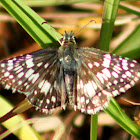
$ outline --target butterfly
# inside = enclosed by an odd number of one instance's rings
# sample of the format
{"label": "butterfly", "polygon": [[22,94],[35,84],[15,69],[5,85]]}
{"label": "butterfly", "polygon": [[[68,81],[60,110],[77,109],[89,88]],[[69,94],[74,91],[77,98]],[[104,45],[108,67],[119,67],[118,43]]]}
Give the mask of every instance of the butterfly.
{"label": "butterfly", "polygon": [[51,113],[55,108],[60,107],[64,108],[68,105],[72,107],[75,110],[79,110],[87,114],[95,114],[99,111],[102,110],[108,106],[111,97],[114,97],[134,86],[136,82],[140,79],[140,64],[135,61],[128,58],[124,58],[98,49],[85,47],[78,49],[73,32],[70,32],[65,32],[60,42],[61,46],[57,49],[42,49],[31,53],[16,57],[1,61],[0,64],[0,82],[4,85],[5,89],[12,89],[13,92],[23,93],[27,99],[32,105],[46,113]]}

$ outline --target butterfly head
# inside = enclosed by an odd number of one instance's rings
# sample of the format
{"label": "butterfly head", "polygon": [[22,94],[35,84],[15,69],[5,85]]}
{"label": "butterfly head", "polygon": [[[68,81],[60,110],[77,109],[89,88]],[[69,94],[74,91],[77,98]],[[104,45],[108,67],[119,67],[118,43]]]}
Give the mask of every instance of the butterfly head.
{"label": "butterfly head", "polygon": [[65,31],[64,35],[63,33],[63,38],[61,40],[61,45],[63,46],[68,43],[76,44],[75,37],[74,33],[71,31],[72,32],[67,32]]}

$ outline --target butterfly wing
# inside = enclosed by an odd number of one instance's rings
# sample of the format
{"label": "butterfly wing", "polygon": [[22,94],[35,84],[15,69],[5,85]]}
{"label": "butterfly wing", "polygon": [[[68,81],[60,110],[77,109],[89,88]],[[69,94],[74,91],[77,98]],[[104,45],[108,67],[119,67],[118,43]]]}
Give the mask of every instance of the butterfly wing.
{"label": "butterfly wing", "polygon": [[6,60],[0,62],[0,80],[6,89],[12,89],[14,93],[16,90],[21,93],[25,94],[30,103],[34,105],[37,109],[41,109],[46,112],[49,112],[55,108],[59,106],[63,106],[64,105],[66,101],[65,96],[65,89],[63,77],[63,72],[59,62],[57,50],[49,49],[44,49],[28,54],[10,59]]}
{"label": "butterfly wing", "polygon": [[78,57],[77,80],[77,88],[76,86],[77,94],[77,102],[74,108],[78,108],[82,112],[84,112],[88,114],[94,114],[99,111],[106,107],[107,107],[109,101],[111,97],[117,96],[120,92],[124,92],[128,89],[132,87],[140,78],[140,66],[135,60],[131,60],[127,58],[123,58],[119,56],[102,51],[97,49],[91,48],[85,48],[81,49],[77,49]]}

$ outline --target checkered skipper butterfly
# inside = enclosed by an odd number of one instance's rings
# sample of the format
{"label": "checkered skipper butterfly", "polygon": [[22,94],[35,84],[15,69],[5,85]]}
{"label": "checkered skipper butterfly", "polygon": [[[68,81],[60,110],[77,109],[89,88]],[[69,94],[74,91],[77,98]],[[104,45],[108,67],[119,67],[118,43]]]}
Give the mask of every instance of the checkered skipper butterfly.
{"label": "checkered skipper butterfly", "polygon": [[140,78],[140,66],[135,60],[131,60],[128,58],[123,58],[114,54],[110,54],[110,53],[93,48],[78,48],[75,41],[75,37],[73,32],[65,32],[61,41],[61,45],[58,50],[56,49],[44,49],[31,53],[6,60],[0,61],[0,81],[6,89],[12,89],[13,92],[17,91],[18,92],[25,94],[29,102],[37,108],[47,113],[49,113],[56,108],[60,106],[64,108],[68,104],[74,108],[88,114],[94,114],[107,106],[111,97],[117,96],[120,92],[124,92],[128,89],[135,85],[135,84]]}

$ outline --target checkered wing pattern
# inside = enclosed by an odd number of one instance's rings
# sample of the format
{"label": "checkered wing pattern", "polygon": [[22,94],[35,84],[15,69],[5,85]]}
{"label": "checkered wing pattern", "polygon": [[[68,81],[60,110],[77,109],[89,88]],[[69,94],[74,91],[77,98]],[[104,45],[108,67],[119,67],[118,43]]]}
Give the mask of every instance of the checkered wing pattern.
{"label": "checkered wing pattern", "polygon": [[77,72],[77,104],[74,106],[83,112],[87,113],[88,114],[94,114],[102,109],[107,106],[110,98],[119,95],[120,92],[124,92],[128,89],[132,87],[140,78],[140,66],[135,60],[131,60],[127,58],[123,58],[119,56],[102,51],[97,49],[91,48],[85,48],[81,49],[78,49],[79,63],[78,61],[79,66]]}
{"label": "checkered wing pattern", "polygon": [[16,91],[17,91],[26,95],[28,100],[38,109],[44,109],[46,113],[48,110],[49,112],[58,106],[61,106],[61,98],[60,94],[61,92],[63,96],[63,106],[65,103],[65,95],[63,95],[64,92],[65,94],[65,87],[61,87],[61,85],[63,86],[64,84],[63,75],[61,75],[62,71],[61,73],[60,64],[58,58],[58,54],[56,50],[53,50],[44,49],[25,55],[2,61],[0,64],[0,79],[2,83],[6,89],[12,89],[14,93]]}
{"label": "checkered wing pattern", "polygon": [[17,91],[26,95],[30,103],[34,105],[36,109],[40,109],[45,112],[48,113],[52,112],[56,107],[60,106],[64,108],[69,103],[74,109],[78,109],[82,112],[89,114],[94,114],[107,106],[111,97],[117,96],[120,92],[124,92],[128,89],[132,87],[140,78],[140,65],[135,60],[131,60],[127,58],[123,58],[97,49],[91,48],[78,48],[75,41],[74,34],[71,32],[68,33],[66,31],[61,41],[61,45],[58,50],[52,49],[44,49],[28,54],[10,59],[6,60],[0,62],[0,81],[6,89],[12,89],[13,92]]}

